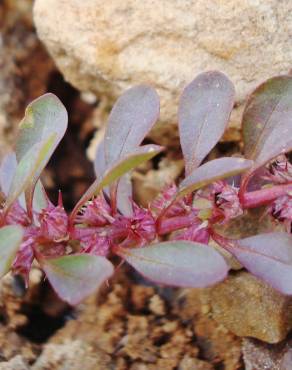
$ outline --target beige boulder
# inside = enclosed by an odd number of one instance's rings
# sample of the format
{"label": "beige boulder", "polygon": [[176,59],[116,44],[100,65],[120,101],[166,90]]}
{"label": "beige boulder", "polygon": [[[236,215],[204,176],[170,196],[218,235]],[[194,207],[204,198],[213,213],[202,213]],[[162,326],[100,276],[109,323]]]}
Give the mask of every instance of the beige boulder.
{"label": "beige boulder", "polygon": [[[126,89],[135,84],[146,83],[153,85],[159,92],[161,99],[161,123],[175,123],[178,97],[186,83],[190,82],[201,71],[218,69],[226,73],[236,85],[237,97],[237,106],[242,104],[248,93],[260,82],[274,75],[287,73],[291,67],[292,57],[291,37],[292,33],[292,2],[275,0],[174,0],[170,1],[162,0],[143,1],[135,0],[82,0],[35,0],[34,19],[38,34],[47,47],[66,80],[82,91],[90,91],[98,95],[105,94],[111,98],[116,98]],[[231,119],[230,139],[238,137],[240,113],[238,107]]]}
{"label": "beige boulder", "polygon": [[225,281],[210,289],[208,294],[208,298],[211,306],[212,317],[236,335],[242,337],[253,337],[269,343],[277,343],[281,341],[285,338],[292,327],[292,298],[288,296],[284,296],[263,282],[247,272],[243,271],[239,271],[229,276]]}

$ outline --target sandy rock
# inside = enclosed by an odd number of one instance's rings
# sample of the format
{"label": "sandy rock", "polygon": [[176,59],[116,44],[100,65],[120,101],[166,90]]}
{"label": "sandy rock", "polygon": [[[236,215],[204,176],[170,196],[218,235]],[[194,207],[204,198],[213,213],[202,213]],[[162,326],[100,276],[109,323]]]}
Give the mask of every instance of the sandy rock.
{"label": "sandy rock", "polygon": [[[229,134],[230,139],[238,138],[239,117],[243,101],[248,93],[261,81],[276,74],[287,73],[291,67],[292,55],[291,41],[292,29],[292,3],[288,1],[270,0],[217,1],[211,0],[174,0],[170,2],[158,0],[143,2],[136,0],[114,0],[105,2],[101,0],[72,1],[68,0],[35,0],[34,17],[39,37],[43,41],[67,80],[80,90],[106,95],[115,99],[124,90],[137,83],[149,83],[157,89],[162,100],[161,113],[162,122],[175,123],[178,97],[186,83],[191,81],[195,75],[202,71],[218,69],[226,73],[236,85],[238,107],[232,116]],[[165,125],[159,133],[168,134],[170,126]]]}
{"label": "sandy rock", "polygon": [[285,338],[287,334],[292,327],[292,313],[291,309],[292,303],[292,299],[282,295],[269,286],[247,272],[241,271],[229,276],[227,280],[213,288],[209,290],[211,308],[213,317],[230,331],[239,336],[247,336],[256,338],[269,343],[277,343]]}
{"label": "sandy rock", "polygon": [[22,357],[23,356],[18,355],[9,360],[10,361],[0,363],[0,370],[29,370],[29,368],[27,364]]}
{"label": "sandy rock", "polygon": [[179,370],[195,370],[193,369],[200,370],[213,370],[214,368],[212,365],[207,363],[207,362],[185,356],[182,360],[179,366]]}
{"label": "sandy rock", "polygon": [[109,369],[109,357],[105,354],[96,350],[94,350],[80,341],[76,340],[77,341],[68,341],[63,344],[48,344],[41,355],[31,369],[32,370],[42,370],[46,369],[55,370],[78,370],[82,369],[87,370],[104,370]]}

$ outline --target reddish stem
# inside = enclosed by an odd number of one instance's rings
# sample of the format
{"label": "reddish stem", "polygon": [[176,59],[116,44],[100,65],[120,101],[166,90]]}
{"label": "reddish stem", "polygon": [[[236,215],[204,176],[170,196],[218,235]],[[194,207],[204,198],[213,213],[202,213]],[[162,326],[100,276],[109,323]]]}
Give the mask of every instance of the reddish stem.
{"label": "reddish stem", "polygon": [[243,208],[253,208],[268,204],[269,203],[274,200],[281,196],[285,195],[289,193],[292,193],[292,184],[284,184],[282,185],[278,185],[267,188],[263,188],[259,190],[250,192],[246,192],[242,194],[241,201]]}
{"label": "reddish stem", "polygon": [[210,229],[210,234],[213,240],[219,245],[225,249],[229,251],[233,248],[236,247],[236,241],[232,239],[227,238],[221,235],[216,233],[213,229]]}
{"label": "reddish stem", "polygon": [[168,234],[168,233],[184,228],[191,226],[193,223],[197,218],[197,214],[193,213],[185,216],[179,216],[173,217],[166,219],[161,219],[159,223],[157,225],[157,233],[160,235]]}

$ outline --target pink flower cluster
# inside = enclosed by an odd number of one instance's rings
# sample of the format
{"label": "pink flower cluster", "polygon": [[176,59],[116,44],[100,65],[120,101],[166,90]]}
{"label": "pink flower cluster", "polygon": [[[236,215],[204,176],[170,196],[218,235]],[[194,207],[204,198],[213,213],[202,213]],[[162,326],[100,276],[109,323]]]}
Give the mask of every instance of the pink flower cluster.
{"label": "pink flower cluster", "polygon": [[[188,196],[176,199],[177,189],[175,185],[168,186],[150,205],[147,209],[140,207],[132,201],[132,216],[125,216],[118,212],[114,213],[104,195],[100,195],[87,203],[72,222],[63,207],[61,195],[57,206],[48,201],[47,207],[40,212],[34,215],[34,221],[32,225],[25,210],[17,200],[6,215],[0,214],[1,224],[15,224],[22,225],[25,231],[24,238],[13,265],[14,272],[23,275],[27,281],[30,268],[35,256],[59,256],[74,252],[85,253],[102,256],[108,256],[117,246],[125,248],[142,247],[166,235],[172,240],[186,240],[208,244],[212,231],[212,225],[216,223],[224,223],[243,214],[243,209],[238,196],[238,188],[224,181],[217,181],[208,187]],[[292,216],[292,194],[287,193],[270,203],[269,211],[272,216],[285,224],[287,230],[291,232]],[[271,181],[277,183],[287,182],[291,177],[291,165],[283,160],[275,162],[266,176]]]}

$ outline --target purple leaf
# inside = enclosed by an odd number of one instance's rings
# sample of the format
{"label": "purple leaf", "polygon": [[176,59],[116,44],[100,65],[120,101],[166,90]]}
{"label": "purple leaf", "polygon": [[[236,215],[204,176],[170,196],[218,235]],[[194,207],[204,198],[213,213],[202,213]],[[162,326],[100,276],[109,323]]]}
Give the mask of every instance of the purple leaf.
{"label": "purple leaf", "polygon": [[242,239],[237,242],[238,246],[230,247],[228,249],[246,269],[263,280],[282,293],[290,295],[292,294],[292,236],[287,233],[274,232],[276,233],[272,233],[262,234]]}
{"label": "purple leaf", "polygon": [[262,166],[268,161],[282,153],[292,150],[292,77],[290,76],[278,76],[268,80],[261,85],[253,92],[248,101],[244,111],[242,124],[246,158],[254,159],[256,167]]}
{"label": "purple leaf", "polygon": [[164,149],[159,146],[150,144],[139,147],[134,151],[126,155],[121,159],[116,162],[106,171],[101,179],[96,179],[79,201],[73,210],[71,215],[71,219],[74,219],[80,207],[93,197],[98,195],[100,191],[112,184],[127,173],[144,162],[151,159],[156,155]]}
{"label": "purple leaf", "polygon": [[158,118],[159,112],[159,98],[155,90],[148,86],[140,85],[127,90],[116,102],[110,114],[107,128],[105,134],[105,143],[104,147],[105,151],[105,158],[107,167],[127,154],[133,151],[139,146],[146,135],[150,130]]}
{"label": "purple leaf", "polygon": [[9,270],[21,243],[23,235],[23,229],[19,226],[14,225],[5,226],[0,229],[0,277],[4,276]]}
{"label": "purple leaf", "polygon": [[215,181],[228,177],[234,176],[247,170],[253,165],[253,161],[241,158],[225,157],[210,161],[193,170],[194,171],[181,182],[179,189],[179,195],[185,195],[196,190],[205,186]]}
{"label": "purple leaf", "polygon": [[186,164],[186,173],[188,174],[198,166],[222,136],[229,119],[230,114],[234,103],[234,87],[231,81],[221,72],[214,71],[210,72],[202,73],[195,78],[184,90],[180,100],[178,115],[180,139],[183,153]]}
{"label": "purple leaf", "polygon": [[70,255],[57,258],[45,259],[41,261],[42,267],[46,274],[50,283],[60,298],[72,305],[76,305],[88,296],[96,291],[102,283],[106,280],[113,274],[114,268],[110,261],[104,257],[84,254],[80,254],[76,255]]}
{"label": "purple leaf", "polygon": [[222,280],[226,277],[228,271],[228,267],[223,257],[211,247],[203,244],[186,241],[174,241],[172,242],[164,242],[157,244],[135,249],[124,249],[120,248],[117,253],[146,278],[155,282],[172,286],[187,287],[205,287],[216,283]]}

